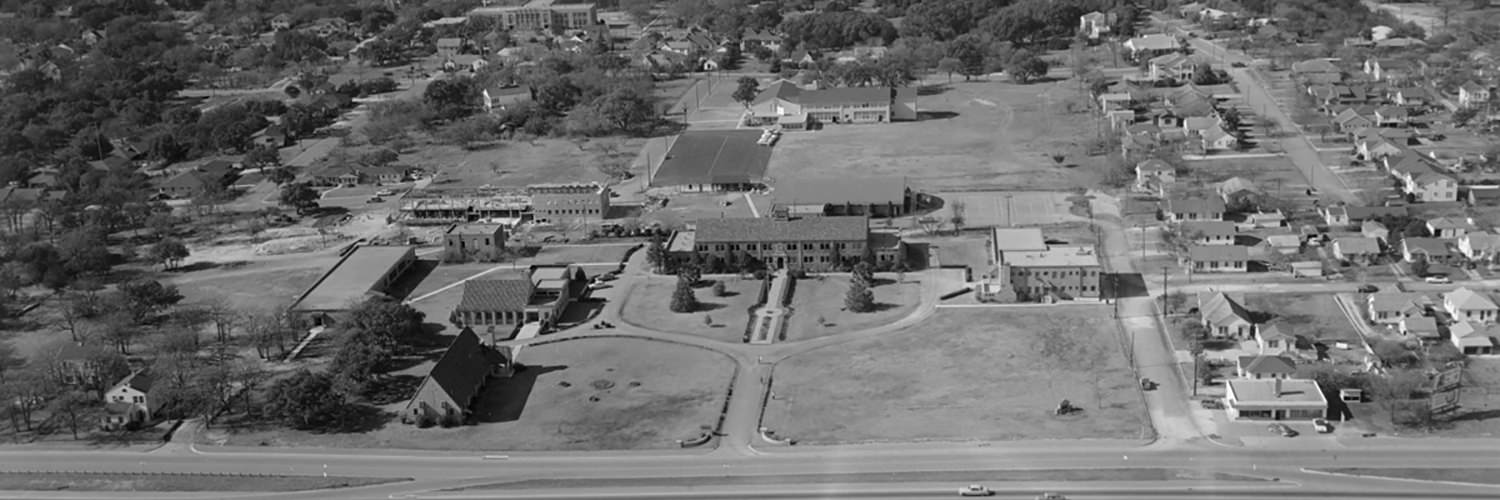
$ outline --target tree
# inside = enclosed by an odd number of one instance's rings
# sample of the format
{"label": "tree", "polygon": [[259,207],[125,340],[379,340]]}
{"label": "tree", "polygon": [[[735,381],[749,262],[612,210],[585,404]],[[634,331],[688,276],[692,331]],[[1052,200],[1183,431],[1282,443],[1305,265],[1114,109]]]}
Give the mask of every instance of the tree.
{"label": "tree", "polygon": [[949,82],[951,84],[953,74],[956,73],[961,72],[963,64],[959,59],[952,57],[944,57],[938,61],[937,66],[938,71],[946,74]]}
{"label": "tree", "polygon": [[322,196],[307,183],[296,183],[292,184],[284,185],[280,191],[279,202],[282,206],[294,207],[299,215],[305,214],[309,210],[318,206],[318,201]]}
{"label": "tree", "polygon": [[735,101],[740,103],[748,109],[751,103],[760,92],[759,82],[755,78],[746,76],[747,77],[740,77],[737,82],[737,87],[732,96]]}
{"label": "tree", "polygon": [[274,384],[269,392],[272,396],[267,403],[269,414],[298,429],[314,429],[329,426],[339,419],[346,401],[346,395],[334,390],[334,379],[327,374],[317,373],[304,369]]}
{"label": "tree", "polygon": [[183,260],[187,258],[190,254],[188,247],[178,239],[169,237],[151,246],[148,255],[151,261],[163,265],[164,270],[168,270],[177,268]]}
{"label": "tree", "polygon": [[698,309],[699,305],[691,285],[692,284],[686,276],[679,274],[675,289],[672,296],[670,306],[671,311],[679,313],[689,313]]}
{"label": "tree", "polygon": [[281,161],[277,149],[266,146],[259,146],[246,153],[244,160],[247,164],[260,168],[275,167],[280,166]]}
{"label": "tree", "polygon": [[1461,108],[1453,112],[1451,116],[1451,121],[1455,127],[1465,127],[1471,120],[1477,116],[1479,109],[1471,106]]}
{"label": "tree", "polygon": [[150,319],[153,315],[182,300],[183,296],[174,285],[165,285],[158,281],[146,279],[137,279],[118,285],[122,309],[129,314],[135,324],[141,324]]}
{"label": "tree", "polygon": [[976,35],[965,35],[951,42],[948,47],[947,57],[955,59],[959,62],[957,71],[964,76],[966,81],[974,76],[984,74],[985,50],[983,41]]}
{"label": "tree", "polygon": [[1210,64],[1199,64],[1194,67],[1190,77],[1191,82],[1196,85],[1213,85],[1219,83],[1219,79],[1217,74],[1212,68]]}
{"label": "tree", "polygon": [[63,416],[68,424],[74,440],[79,439],[78,429],[81,421],[86,420],[87,413],[94,407],[99,400],[80,391],[69,391],[53,401],[49,408],[53,414]]}
{"label": "tree", "polygon": [[349,394],[358,394],[363,392],[367,384],[374,379],[377,373],[395,357],[395,345],[391,339],[385,339],[367,331],[357,331],[337,351],[329,369],[334,378],[335,386],[342,392]]}
{"label": "tree", "polygon": [[856,281],[861,281],[868,285],[874,284],[874,275],[873,266],[866,262],[860,262],[853,266],[852,275],[852,279]]}
{"label": "tree", "polygon": [[1410,270],[1416,277],[1427,277],[1429,270],[1429,265],[1425,258],[1419,258],[1410,262]]}
{"label": "tree", "polygon": [[874,295],[870,289],[868,283],[860,279],[853,279],[845,296],[845,308],[852,312],[861,313],[874,311],[875,307]]}
{"label": "tree", "polygon": [[272,182],[278,185],[284,185],[295,180],[295,174],[289,167],[270,168],[266,177]]}
{"label": "tree", "polygon": [[1006,66],[1006,71],[1012,80],[1021,84],[1029,83],[1046,75],[1048,68],[1048,63],[1029,51],[1022,50],[1015,54]]}
{"label": "tree", "polygon": [[717,297],[723,297],[727,295],[727,291],[723,280],[717,280],[712,287],[713,294]]}
{"label": "tree", "polygon": [[459,77],[432,81],[424,91],[423,99],[434,111],[440,119],[451,120],[462,118],[471,114],[477,109],[479,90],[471,77]]}

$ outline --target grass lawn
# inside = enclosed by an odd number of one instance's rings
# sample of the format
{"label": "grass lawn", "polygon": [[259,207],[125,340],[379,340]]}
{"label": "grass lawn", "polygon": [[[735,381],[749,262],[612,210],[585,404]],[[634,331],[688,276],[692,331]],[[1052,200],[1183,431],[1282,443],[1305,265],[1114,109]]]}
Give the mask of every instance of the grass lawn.
{"label": "grass lawn", "polygon": [[[752,217],[769,214],[771,203],[771,197],[754,193],[722,193],[704,194],[685,193],[672,196],[666,207],[650,207],[648,212],[643,213],[640,220],[643,225],[658,223],[664,227],[673,228],[682,227],[685,223],[704,218],[737,217]],[[747,196],[755,205],[754,209],[746,202]]]}
{"label": "grass lawn", "polygon": [[149,474],[35,473],[0,473],[0,490],[15,491],[94,491],[217,492],[287,492],[375,485],[408,480],[395,478],[383,478],[300,476],[238,476],[195,474]]}
{"label": "grass lawn", "polygon": [[[1103,156],[1087,157],[1087,138],[1096,134],[1097,120],[1080,105],[1085,100],[1074,81],[1018,85],[1001,81],[959,81],[924,90],[918,99],[919,121],[860,125],[828,125],[817,131],[785,134],[775,148],[769,175],[781,184],[796,179],[866,177],[908,178],[915,186],[924,188],[961,187],[965,189],[1069,189],[1079,186],[1096,186],[1103,180]],[[1049,158],[1056,153],[1066,156],[1060,165]]]}
{"label": "grass lawn", "polygon": [[1047,469],[973,471],[925,471],[921,472],[755,475],[716,477],[684,477],[680,478],[658,477],[591,479],[545,479],[516,481],[461,488],[460,491],[507,489],[546,489],[596,487],[634,487],[669,486],[673,487],[751,485],[820,484],[847,484],[931,482],[951,482],[955,484],[975,482],[1030,481],[1071,482],[1094,481],[1166,481],[1181,480],[1204,481],[1265,481],[1254,477],[1187,469],[1120,468],[1087,470]]}
{"label": "grass lawn", "polygon": [[1253,313],[1268,314],[1284,333],[1305,336],[1318,340],[1358,342],[1359,336],[1336,302],[1334,294],[1300,294],[1285,293],[1275,294],[1247,295],[1245,307]]}
{"label": "grass lawn", "polygon": [[534,257],[527,259],[525,263],[534,264],[610,263],[619,263],[630,248],[641,243],[633,242],[626,243],[607,243],[584,245],[554,246],[544,246]]}
{"label": "grass lawn", "polygon": [[237,307],[247,309],[264,309],[290,305],[327,270],[322,268],[290,269],[268,270],[264,273],[240,274],[187,281],[177,284],[179,290],[189,302],[210,297],[222,297]]}
{"label": "grass lawn", "polygon": [[484,185],[511,187],[523,187],[530,184],[566,182],[609,182],[611,178],[596,168],[603,160],[613,157],[629,163],[645,139],[605,137],[578,143],[563,139],[544,138],[531,141],[505,141],[486,149],[471,151],[455,146],[437,145],[420,148],[402,156],[401,163],[435,170],[439,173],[427,190],[471,189]]}
{"label": "grass lawn", "polygon": [[1388,478],[1395,478],[1434,481],[1443,481],[1482,484],[1500,484],[1500,469],[1494,468],[1330,468],[1328,469],[1315,469],[1324,472]]}
{"label": "grass lawn", "polygon": [[790,341],[802,340],[868,328],[891,323],[910,314],[919,305],[921,287],[914,277],[909,275],[906,282],[897,284],[895,273],[881,273],[876,279],[877,285],[871,289],[874,293],[877,310],[865,313],[855,313],[844,309],[844,298],[850,286],[850,278],[846,276],[821,276],[797,281],[794,286],[791,306],[792,312],[788,319],[786,339]]}
{"label": "grass lawn", "polygon": [[[811,444],[886,441],[1113,438],[1140,439],[1152,433],[1134,377],[1120,351],[1119,333],[1104,308],[1068,307],[943,309],[923,324],[903,331],[797,355],[777,365],[774,382],[774,396],[765,410],[766,426],[783,436]],[[1052,414],[1060,399],[1067,399],[1085,411],[1061,418]]]}
{"label": "grass lawn", "polygon": [[[372,432],[323,434],[281,429],[247,429],[229,434],[219,431],[204,433],[202,440],[216,444],[354,448],[392,448],[448,450],[580,450],[676,448],[675,440],[692,438],[716,422],[734,369],[729,358],[698,348],[646,340],[611,338],[586,338],[524,348],[518,359],[526,367],[510,379],[491,381],[480,394],[476,412],[479,424],[455,427],[422,429],[392,420]],[[405,402],[383,407],[388,411],[398,411]]]}
{"label": "grass lawn", "polygon": [[1377,402],[1352,405],[1351,409],[1361,427],[1374,432],[1418,437],[1431,436],[1450,438],[1492,438],[1500,436],[1500,392],[1493,389],[1500,386],[1500,360],[1472,356],[1467,362],[1463,377],[1460,398],[1460,408],[1436,422],[1430,431],[1419,428],[1404,427],[1398,428],[1392,424],[1388,406]]}
{"label": "grass lawn", "polygon": [[[636,280],[621,306],[624,321],[648,329],[674,333],[702,336],[726,342],[741,343],[749,320],[748,309],[759,296],[759,281],[752,279],[724,278],[725,288],[729,295],[724,297],[718,297],[713,294],[712,287],[701,287],[694,290],[701,307],[696,313],[674,313],[670,309],[671,296],[676,286],[676,278],[669,276],[651,276]],[[704,317],[712,318],[714,327],[707,326]]]}

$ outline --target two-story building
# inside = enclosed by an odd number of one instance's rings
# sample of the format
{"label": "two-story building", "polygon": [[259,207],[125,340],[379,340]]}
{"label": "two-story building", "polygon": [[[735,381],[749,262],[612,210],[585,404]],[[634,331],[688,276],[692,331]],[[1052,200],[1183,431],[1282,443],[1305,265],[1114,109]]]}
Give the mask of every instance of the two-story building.
{"label": "two-story building", "polygon": [[450,262],[466,262],[471,261],[490,262],[499,260],[504,255],[506,235],[505,226],[498,224],[466,223],[468,224],[453,224],[444,234],[444,260]]}
{"label": "two-story building", "polygon": [[1097,250],[1091,245],[1054,245],[1046,243],[1039,228],[994,228],[991,237],[991,258],[998,268],[994,274],[1001,282],[1000,287],[1014,293],[1018,301],[1050,301],[1100,298],[1102,268]]}
{"label": "two-story building", "polygon": [[155,379],[147,372],[142,370],[133,372],[106,391],[104,397],[105,411],[102,417],[101,426],[107,430],[118,430],[134,425],[139,425],[151,420],[154,406],[150,396]]}
{"label": "two-story building", "polygon": [[1469,81],[1459,87],[1459,106],[1464,107],[1477,107],[1491,101],[1492,91],[1488,85],[1482,85],[1473,81]]}
{"label": "two-story building", "polygon": [[1092,40],[1096,40],[1111,33],[1112,26],[1116,21],[1116,15],[1112,13],[1105,13],[1097,11],[1093,11],[1081,16],[1079,30],[1084,36]]}
{"label": "two-story building", "polygon": [[558,223],[585,220],[601,220],[607,217],[610,207],[610,188],[594,183],[568,183],[566,184],[536,184],[527,186],[527,190],[531,197],[533,221]]}
{"label": "two-story building", "polygon": [[747,111],[747,123],[754,125],[774,124],[787,120],[803,120],[815,123],[847,124],[856,123],[882,123],[905,120],[915,120],[917,116],[917,94],[914,88],[870,87],[846,87],[812,90],[803,89],[786,80],[780,80],[772,84],[764,90],[751,102]]}
{"label": "two-story building", "polygon": [[867,216],[830,216],[792,217],[775,212],[771,217],[700,219],[694,223],[694,229],[677,232],[667,246],[669,251],[675,256],[690,252],[727,260],[732,252],[742,259],[755,259],[773,270],[780,268],[814,270],[838,267],[842,262],[862,258],[868,251],[879,264],[894,265],[898,262],[904,262],[905,244],[890,233],[870,231]]}

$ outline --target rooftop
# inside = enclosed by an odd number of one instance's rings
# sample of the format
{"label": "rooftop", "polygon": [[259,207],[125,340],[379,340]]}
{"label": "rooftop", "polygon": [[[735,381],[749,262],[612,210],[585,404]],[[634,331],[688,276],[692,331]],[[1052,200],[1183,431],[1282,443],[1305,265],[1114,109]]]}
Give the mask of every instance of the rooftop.
{"label": "rooftop", "polygon": [[1348,255],[1370,255],[1380,253],[1378,240],[1373,238],[1363,237],[1342,237],[1335,239],[1334,243],[1339,252]]}
{"label": "rooftop", "polygon": [[1002,256],[1003,262],[1014,267],[1095,267],[1100,265],[1098,256],[1093,246],[1057,246],[1041,251],[1014,251],[1004,252]]}
{"label": "rooftop", "polygon": [[1009,228],[995,227],[992,233],[992,241],[997,252],[1028,251],[1042,251],[1048,248],[1040,228]]}
{"label": "rooftop", "polygon": [[1195,245],[1188,249],[1189,258],[1194,261],[1244,261],[1249,259],[1249,253],[1247,247],[1229,245]]}
{"label": "rooftop", "polygon": [[464,283],[462,298],[455,311],[522,311],[531,299],[533,285],[528,277],[511,277],[513,278],[472,280]]}
{"label": "rooftop", "polygon": [[728,130],[723,131],[691,131],[681,134],[671,141],[671,147],[658,167],[650,184],[657,186],[696,184],[756,184],[763,183],[773,148],[758,145],[761,134],[760,130]]}
{"label": "rooftop", "polygon": [[1237,363],[1244,372],[1255,374],[1293,374],[1296,370],[1296,364],[1294,360],[1284,356],[1256,355],[1252,356],[1240,356]]}
{"label": "rooftop", "polygon": [[1226,324],[1233,323],[1237,320],[1248,323],[1250,322],[1250,313],[1240,303],[1241,299],[1220,292],[1207,295],[1199,295],[1199,308],[1201,317],[1212,324]]}
{"label": "rooftop", "polygon": [[371,292],[384,293],[376,287],[380,280],[393,271],[403,260],[414,257],[414,246],[373,246],[363,245],[357,247],[330,268],[290,309],[297,311],[320,311],[343,310],[368,298]]}
{"label": "rooftop", "polygon": [[1198,233],[1206,237],[1214,237],[1231,236],[1236,233],[1236,228],[1235,223],[1227,221],[1189,221],[1182,224],[1183,234],[1189,234]]}
{"label": "rooftop", "polygon": [[1466,287],[1461,287],[1444,295],[1445,303],[1452,303],[1455,308],[1466,310],[1488,309],[1489,310],[1500,309],[1490,298],[1482,294],[1476,292]]}
{"label": "rooftop", "polygon": [[445,234],[458,235],[477,235],[490,236],[494,234],[504,226],[497,224],[469,223],[467,224],[456,224],[450,227]]}
{"label": "rooftop", "polygon": [[735,218],[701,219],[696,222],[696,240],[702,243],[738,242],[821,241],[867,241],[869,232],[867,218],[860,216],[830,216],[826,217],[812,217],[778,220],[771,218]]}
{"label": "rooftop", "polygon": [[863,205],[892,203],[898,205],[904,204],[907,188],[905,180],[897,178],[866,178],[862,179],[799,179],[778,183],[774,193],[775,204],[842,204],[846,203]]}
{"label": "rooftop", "polygon": [[1269,380],[1259,379],[1228,379],[1229,391],[1241,406],[1257,404],[1273,404],[1278,406],[1311,407],[1324,408],[1327,403],[1317,383],[1313,380],[1297,379]]}

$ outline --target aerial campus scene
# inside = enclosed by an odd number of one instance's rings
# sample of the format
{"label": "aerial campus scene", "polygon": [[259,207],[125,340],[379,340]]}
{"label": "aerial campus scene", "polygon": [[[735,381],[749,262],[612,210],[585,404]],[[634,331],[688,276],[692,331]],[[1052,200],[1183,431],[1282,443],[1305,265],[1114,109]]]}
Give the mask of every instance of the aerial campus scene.
{"label": "aerial campus scene", "polygon": [[1500,62],[1500,6],[1477,0],[764,0],[0,0],[0,341],[0,498],[390,498],[639,499],[1000,497],[1033,499],[1500,498]]}

